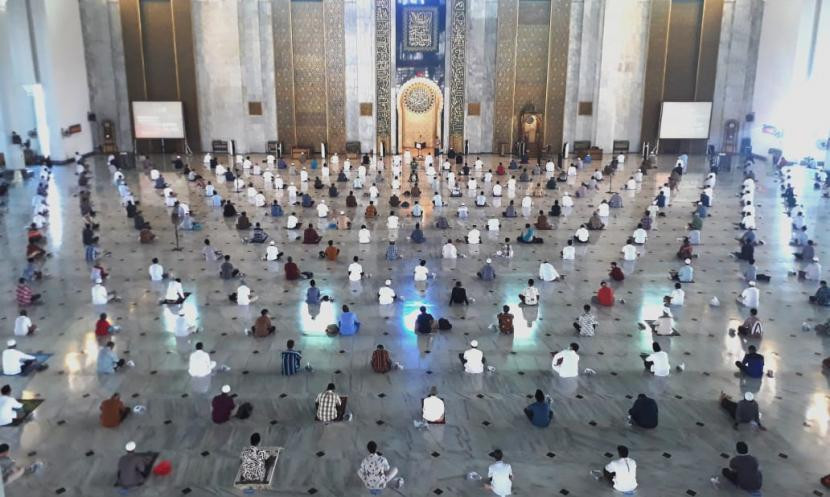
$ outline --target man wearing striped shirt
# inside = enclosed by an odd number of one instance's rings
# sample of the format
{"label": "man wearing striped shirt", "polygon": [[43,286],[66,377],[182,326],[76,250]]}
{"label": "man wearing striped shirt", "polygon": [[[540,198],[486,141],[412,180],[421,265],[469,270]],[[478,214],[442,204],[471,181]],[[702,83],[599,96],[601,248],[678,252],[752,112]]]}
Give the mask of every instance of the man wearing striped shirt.
{"label": "man wearing striped shirt", "polygon": [[289,376],[299,373],[302,357],[300,352],[294,350],[293,348],[295,344],[293,340],[287,340],[287,350],[281,352],[282,360],[282,375]]}

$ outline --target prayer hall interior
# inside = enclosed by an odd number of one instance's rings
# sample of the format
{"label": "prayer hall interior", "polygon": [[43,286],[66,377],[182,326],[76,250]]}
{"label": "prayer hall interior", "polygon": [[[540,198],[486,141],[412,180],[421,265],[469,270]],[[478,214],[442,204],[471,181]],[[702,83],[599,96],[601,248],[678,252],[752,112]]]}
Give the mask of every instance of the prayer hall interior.
{"label": "prayer hall interior", "polygon": [[0,350],[0,496],[363,496],[815,496],[830,495],[830,290],[826,283],[830,186],[830,0],[0,0],[0,270]]}

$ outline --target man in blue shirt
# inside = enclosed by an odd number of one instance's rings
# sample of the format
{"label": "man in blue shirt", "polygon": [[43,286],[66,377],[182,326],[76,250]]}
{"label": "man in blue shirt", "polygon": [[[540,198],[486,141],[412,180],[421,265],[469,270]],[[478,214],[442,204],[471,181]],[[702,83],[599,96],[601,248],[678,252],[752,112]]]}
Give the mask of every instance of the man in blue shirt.
{"label": "man in blue shirt", "polygon": [[355,313],[351,312],[347,305],[342,305],[342,313],[338,322],[339,332],[340,336],[350,336],[355,334],[359,331],[360,324]]}
{"label": "man in blue shirt", "polygon": [[632,408],[628,412],[631,422],[635,425],[644,428],[656,428],[658,423],[658,409],[656,401],[644,394],[640,393]]}
{"label": "man in blue shirt", "polygon": [[764,371],[764,359],[763,355],[757,353],[757,348],[753,345],[748,346],[748,353],[744,356],[742,360],[735,363],[739,370],[745,375],[752,378],[762,378]]}
{"label": "man in blue shirt", "polygon": [[684,265],[675,271],[670,271],[670,275],[672,280],[676,281],[689,283],[693,282],[694,278],[694,270],[691,264],[691,259],[684,259]]}
{"label": "man in blue shirt", "polygon": [[537,389],[535,393],[535,399],[536,401],[524,409],[524,412],[533,425],[542,428],[549,426],[553,415],[553,412],[551,408],[550,400],[545,398],[544,394],[541,390]]}
{"label": "man in blue shirt", "polygon": [[433,331],[434,318],[431,314],[427,313],[426,307],[422,306],[420,308],[420,313],[417,317],[415,323],[415,331],[419,333],[429,333]]}
{"label": "man in blue shirt", "polygon": [[294,350],[293,348],[295,344],[293,340],[287,340],[287,350],[281,352],[282,362],[282,375],[289,376],[297,374],[300,370],[301,360],[302,358],[300,352]]}

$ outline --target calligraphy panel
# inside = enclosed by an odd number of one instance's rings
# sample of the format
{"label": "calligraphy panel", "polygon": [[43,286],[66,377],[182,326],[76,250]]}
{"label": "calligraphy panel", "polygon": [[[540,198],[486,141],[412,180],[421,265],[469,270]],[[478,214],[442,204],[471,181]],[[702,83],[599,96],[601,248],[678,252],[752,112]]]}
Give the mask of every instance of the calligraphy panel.
{"label": "calligraphy panel", "polygon": [[434,52],[438,50],[438,8],[434,7],[403,7],[403,18],[404,29],[403,38],[403,50],[407,52]]}

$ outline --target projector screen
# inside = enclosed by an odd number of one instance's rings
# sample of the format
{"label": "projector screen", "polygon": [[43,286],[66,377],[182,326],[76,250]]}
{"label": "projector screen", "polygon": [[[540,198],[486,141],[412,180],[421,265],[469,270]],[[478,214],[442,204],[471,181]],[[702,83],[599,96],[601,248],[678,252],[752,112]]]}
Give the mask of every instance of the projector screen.
{"label": "projector screen", "polygon": [[132,101],[135,136],[138,139],[149,139],[153,138],[174,139],[185,138],[182,105],[180,101]]}
{"label": "projector screen", "polygon": [[712,102],[662,102],[659,138],[664,139],[708,139],[712,107]]}

